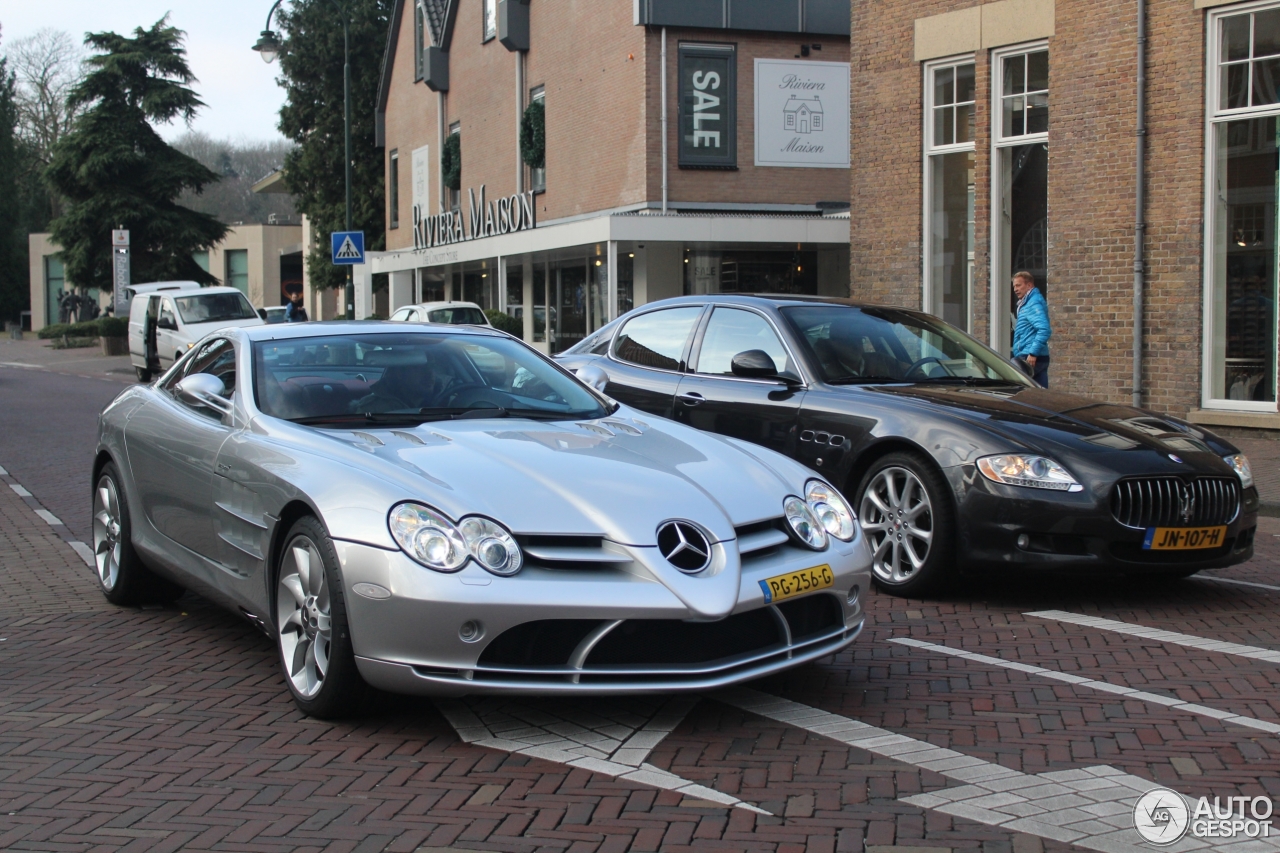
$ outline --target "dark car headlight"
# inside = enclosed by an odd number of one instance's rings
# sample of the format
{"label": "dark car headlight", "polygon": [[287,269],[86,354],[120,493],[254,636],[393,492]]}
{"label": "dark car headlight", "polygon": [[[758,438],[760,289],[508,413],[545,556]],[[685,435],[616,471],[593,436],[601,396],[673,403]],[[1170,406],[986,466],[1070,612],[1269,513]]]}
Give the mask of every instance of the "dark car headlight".
{"label": "dark car headlight", "polygon": [[840,494],[831,486],[823,481],[814,479],[807,482],[805,488],[806,503],[828,534],[846,542],[851,541],[856,534],[857,527],[852,512]]}
{"label": "dark car headlight", "polygon": [[468,559],[475,559],[480,566],[493,574],[508,576],[517,573],[522,566],[522,554],[518,545],[508,531],[496,522],[480,516],[466,517],[457,526],[436,510],[421,504],[406,502],[392,508],[388,522],[393,538],[405,553],[417,562],[435,571],[451,573],[464,567]]}
{"label": "dark car headlight", "polygon": [[979,458],[977,462],[978,469],[987,479],[1001,484],[1058,491],[1078,492],[1083,490],[1083,486],[1061,465],[1048,457],[1026,454],[1003,454]]}
{"label": "dark car headlight", "polygon": [[1225,461],[1239,477],[1241,482],[1242,488],[1248,488],[1254,484],[1253,478],[1250,465],[1246,455],[1242,453],[1238,453],[1223,457]]}
{"label": "dark car headlight", "polygon": [[789,496],[784,501],[784,515],[793,533],[806,546],[817,551],[825,550],[828,545],[827,531],[815,513],[803,499],[795,496]]}

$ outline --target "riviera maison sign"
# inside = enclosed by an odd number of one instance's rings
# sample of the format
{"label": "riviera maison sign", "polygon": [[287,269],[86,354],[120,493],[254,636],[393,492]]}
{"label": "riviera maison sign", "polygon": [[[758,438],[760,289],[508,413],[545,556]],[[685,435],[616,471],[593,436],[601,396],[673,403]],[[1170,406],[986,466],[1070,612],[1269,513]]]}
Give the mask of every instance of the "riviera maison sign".
{"label": "riviera maison sign", "polygon": [[485,185],[481,185],[478,199],[469,187],[469,222],[464,222],[463,211],[452,211],[422,218],[420,204],[413,207],[414,250],[419,251],[438,246],[536,228],[536,208],[534,191],[529,191],[485,202]]}
{"label": "riviera maison sign", "polygon": [[755,59],[755,165],[781,167],[848,168],[850,164],[850,80],[848,63],[759,59]]}

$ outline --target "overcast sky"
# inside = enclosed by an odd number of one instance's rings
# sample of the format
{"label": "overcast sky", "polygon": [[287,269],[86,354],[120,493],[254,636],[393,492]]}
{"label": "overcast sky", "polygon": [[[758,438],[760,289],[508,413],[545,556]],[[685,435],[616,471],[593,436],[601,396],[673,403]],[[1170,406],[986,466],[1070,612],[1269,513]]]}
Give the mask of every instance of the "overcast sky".
{"label": "overcast sky", "polygon": [[[191,127],[217,138],[253,141],[279,138],[277,113],[283,101],[283,90],[275,83],[279,64],[266,65],[251,48],[261,32],[272,0],[97,0],[3,0],[0,16],[0,56],[9,42],[47,26],[68,31],[78,43],[86,33],[109,30],[128,35],[138,26],[149,26],[169,12],[172,24],[185,31],[189,64],[198,81],[194,87],[207,106],[199,112]],[[160,129],[166,139],[179,135],[187,129],[182,122]]]}

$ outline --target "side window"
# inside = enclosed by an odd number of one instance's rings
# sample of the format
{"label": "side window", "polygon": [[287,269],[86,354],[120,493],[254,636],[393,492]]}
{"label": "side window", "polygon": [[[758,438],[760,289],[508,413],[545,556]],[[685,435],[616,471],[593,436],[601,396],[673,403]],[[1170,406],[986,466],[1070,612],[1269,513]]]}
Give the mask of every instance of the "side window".
{"label": "side window", "polygon": [[173,304],[168,298],[162,299],[158,320],[158,327],[164,329],[177,329],[177,324]]}
{"label": "side window", "polygon": [[223,396],[230,398],[236,387],[236,362],[234,345],[226,339],[215,338],[200,346],[184,363],[181,369],[173,373],[164,386],[166,390],[172,391],[179,381],[187,376],[202,373],[208,373],[222,379],[225,389]]}
{"label": "side window", "polygon": [[613,352],[616,359],[642,366],[668,370],[679,370],[684,347],[703,310],[701,305],[658,310],[638,316],[627,322],[615,342]]}
{"label": "side window", "polygon": [[790,371],[791,367],[786,350],[772,326],[761,316],[753,312],[740,309],[716,307],[704,334],[697,362],[697,372],[701,374],[732,375],[731,363],[735,355],[750,350],[761,350],[769,355],[780,372]]}

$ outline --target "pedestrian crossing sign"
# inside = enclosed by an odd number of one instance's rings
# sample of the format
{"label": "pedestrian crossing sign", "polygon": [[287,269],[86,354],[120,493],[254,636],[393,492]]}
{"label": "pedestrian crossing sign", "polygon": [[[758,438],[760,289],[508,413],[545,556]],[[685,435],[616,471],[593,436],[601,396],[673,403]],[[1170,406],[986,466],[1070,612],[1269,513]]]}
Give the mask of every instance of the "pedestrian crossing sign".
{"label": "pedestrian crossing sign", "polygon": [[332,263],[336,265],[352,265],[365,263],[364,238],[363,231],[352,231],[348,232],[331,232],[331,249]]}

